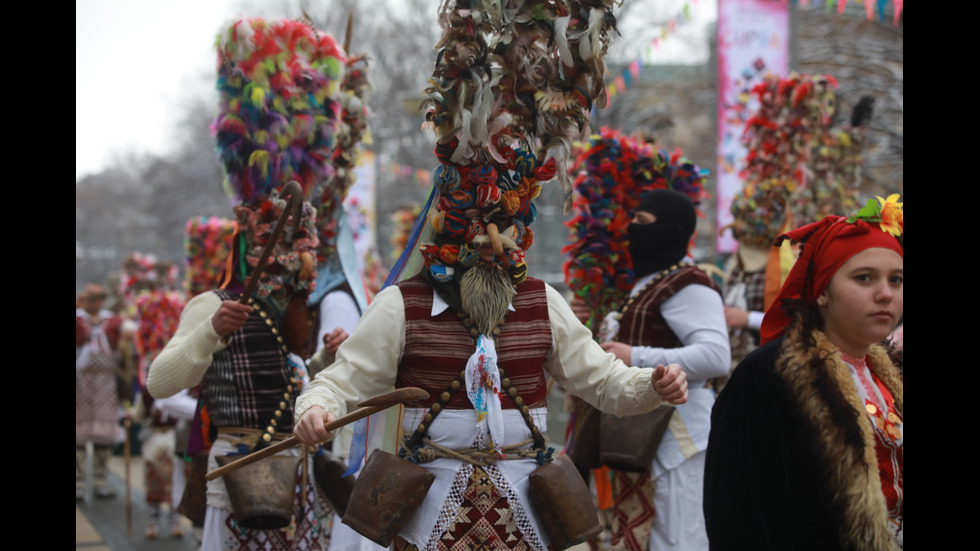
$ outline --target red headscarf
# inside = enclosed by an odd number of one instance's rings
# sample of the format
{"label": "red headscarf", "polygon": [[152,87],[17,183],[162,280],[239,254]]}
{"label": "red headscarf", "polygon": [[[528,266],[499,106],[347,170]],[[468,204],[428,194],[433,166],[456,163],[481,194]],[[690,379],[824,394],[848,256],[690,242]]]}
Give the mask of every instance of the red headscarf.
{"label": "red headscarf", "polygon": [[[858,220],[849,224],[843,216],[828,216],[820,221],[798,228],[780,236],[773,243],[777,246],[785,239],[789,239],[794,243],[805,242],[800,254],[776,298],[766,313],[760,330],[762,344],[781,337],[790,320],[783,306],[785,300],[802,300],[805,305],[815,305],[817,297],[822,294],[839,268],[853,255],[870,248],[885,248],[893,250],[904,258],[903,247],[897,238],[881,230],[878,224]],[[808,281],[808,270],[812,263],[812,281]]]}

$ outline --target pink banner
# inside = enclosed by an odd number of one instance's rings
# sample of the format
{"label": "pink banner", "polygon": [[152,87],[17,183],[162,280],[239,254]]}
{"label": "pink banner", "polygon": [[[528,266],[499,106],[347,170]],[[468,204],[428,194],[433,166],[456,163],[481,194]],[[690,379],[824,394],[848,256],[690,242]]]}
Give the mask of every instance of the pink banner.
{"label": "pink banner", "polygon": [[[719,0],[718,23],[718,137],[717,182],[717,228],[722,229],[732,221],[730,208],[734,195],[743,187],[739,174],[744,166],[746,151],[741,141],[745,122],[758,107],[750,93],[751,89],[767,72],[786,77],[789,65],[789,9],[787,0]],[[732,253],[737,245],[729,230],[718,236],[716,250],[720,253]]]}

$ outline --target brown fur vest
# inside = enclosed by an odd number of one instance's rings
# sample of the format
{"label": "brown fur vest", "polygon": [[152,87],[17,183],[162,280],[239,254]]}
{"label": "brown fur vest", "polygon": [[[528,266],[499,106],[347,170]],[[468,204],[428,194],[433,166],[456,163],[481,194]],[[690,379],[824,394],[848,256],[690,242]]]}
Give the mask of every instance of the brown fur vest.
{"label": "brown fur vest", "polygon": [[[815,332],[818,353],[828,357],[825,370],[804,368],[816,353],[787,334],[775,367],[776,375],[783,380],[794,397],[802,418],[808,421],[815,430],[816,448],[820,450],[822,463],[826,468],[827,493],[836,512],[846,522],[840,536],[846,548],[874,550],[896,549],[878,471],[873,430],[848,367],[841,359],[840,353],[821,332]],[[903,415],[903,377],[881,345],[873,345],[869,353],[869,368],[889,390],[894,398],[896,409]]]}

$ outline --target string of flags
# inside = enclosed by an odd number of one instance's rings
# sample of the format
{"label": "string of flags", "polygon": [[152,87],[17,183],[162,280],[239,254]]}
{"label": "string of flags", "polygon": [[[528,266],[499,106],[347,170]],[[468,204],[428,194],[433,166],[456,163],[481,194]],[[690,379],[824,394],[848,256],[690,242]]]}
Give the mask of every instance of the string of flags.
{"label": "string of flags", "polygon": [[[611,79],[606,85],[607,95],[610,101],[633,85],[634,81],[638,79],[643,67],[643,56],[640,56],[625,67],[621,73]],[[889,2],[893,5],[892,14],[892,24],[897,26],[902,15],[904,0],[854,0],[858,5],[863,3],[867,20],[887,21],[887,6]],[[678,29],[691,20],[691,2],[685,2],[681,10],[664,25],[659,36],[655,37],[652,41],[650,47],[659,49],[663,41],[676,34]],[[847,0],[823,0],[827,12],[834,11],[839,15],[843,13],[847,6]],[[811,0],[790,0],[802,6],[806,7],[811,5]],[[821,0],[813,0],[812,4],[815,10]]]}

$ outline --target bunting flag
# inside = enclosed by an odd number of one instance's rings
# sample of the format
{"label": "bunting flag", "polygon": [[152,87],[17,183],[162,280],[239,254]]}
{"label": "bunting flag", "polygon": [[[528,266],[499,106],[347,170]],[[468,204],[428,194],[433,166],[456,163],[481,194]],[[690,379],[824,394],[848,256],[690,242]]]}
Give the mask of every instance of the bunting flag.
{"label": "bunting flag", "polygon": [[[634,81],[638,79],[644,63],[643,56],[639,56],[628,64],[619,75],[612,77],[606,85],[607,96],[611,99],[622,93],[627,89],[632,87]],[[681,10],[664,25],[660,34],[651,41],[648,50],[659,49],[664,41],[676,34],[678,30],[691,21],[691,2],[685,2]],[[869,21],[876,19],[883,22],[888,20],[886,9],[889,0],[864,0],[864,4],[866,15]],[[894,26],[898,26],[903,10],[903,0],[890,0],[893,6],[891,21]],[[826,7],[828,11],[833,10],[839,15],[843,13],[846,8],[847,0],[826,0]],[[802,6],[810,6],[810,0],[792,0]],[[863,0],[853,0],[860,4]],[[813,8],[816,9],[816,1]]]}
{"label": "bunting flag", "polygon": [[[863,0],[864,9],[867,20],[871,21],[876,19],[883,22],[888,20],[886,12],[887,10],[888,0]],[[847,5],[847,0],[825,0],[825,10],[829,12],[834,11],[839,15],[845,12]],[[904,5],[904,0],[892,0],[891,3],[893,7],[891,21],[894,26],[898,26],[902,16]],[[793,0],[801,6],[810,6],[810,0]],[[856,3],[861,4],[862,0],[855,0]],[[817,2],[814,2],[814,9],[817,9]]]}

